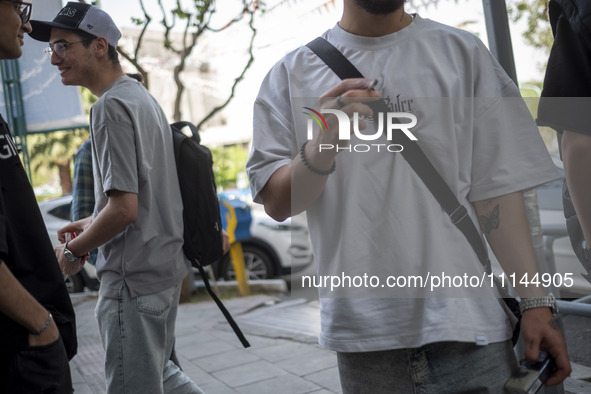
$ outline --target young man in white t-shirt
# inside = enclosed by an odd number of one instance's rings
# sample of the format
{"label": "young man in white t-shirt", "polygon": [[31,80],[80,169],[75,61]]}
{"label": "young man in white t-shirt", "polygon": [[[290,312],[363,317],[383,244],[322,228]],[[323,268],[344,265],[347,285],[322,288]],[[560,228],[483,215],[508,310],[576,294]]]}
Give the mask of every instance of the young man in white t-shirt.
{"label": "young man in white t-shirt", "polygon": [[[531,278],[537,271],[522,192],[558,176],[517,88],[476,36],[404,12],[403,1],[344,0],[344,13],[338,24],[322,36],[342,52],[366,78],[341,80],[307,46],[286,55],[267,75],[255,103],[253,148],[247,166],[254,198],[277,221],[306,210],[317,264],[321,309],[320,345],[337,352],[343,392],[461,392],[485,390],[500,392],[517,365],[511,346],[511,326],[490,282],[471,280],[488,277],[470,245],[399,152],[401,147],[386,140],[388,118],[375,125],[368,102],[384,98],[391,112],[404,112],[416,116],[417,125],[410,131],[475,222],[478,217],[489,244],[507,273]],[[558,384],[571,372],[566,346],[549,307],[553,302],[540,286],[517,289],[525,300],[521,332],[526,345],[525,357],[535,360],[540,349],[555,356],[558,368],[547,384]],[[336,109],[353,121],[350,133],[342,133],[346,125],[327,111]]]}

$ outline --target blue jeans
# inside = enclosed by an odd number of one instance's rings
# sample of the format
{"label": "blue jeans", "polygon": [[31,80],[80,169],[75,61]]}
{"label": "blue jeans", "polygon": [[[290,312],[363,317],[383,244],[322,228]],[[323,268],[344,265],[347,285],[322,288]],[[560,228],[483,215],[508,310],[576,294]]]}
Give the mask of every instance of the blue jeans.
{"label": "blue jeans", "polygon": [[424,394],[463,393],[505,393],[504,385],[518,366],[510,341],[491,344],[485,346],[478,346],[472,343],[448,342],[435,343],[416,348],[360,353],[337,353],[339,371],[343,394],[419,393]]}
{"label": "blue jeans", "polygon": [[181,287],[180,283],[175,287],[150,295],[131,298],[128,289],[124,284],[118,300],[100,296],[95,311],[95,315],[98,322],[102,343],[106,353],[105,372],[108,393],[119,394],[173,393],[177,394],[203,393],[170,359],[174,341],[175,324]]}

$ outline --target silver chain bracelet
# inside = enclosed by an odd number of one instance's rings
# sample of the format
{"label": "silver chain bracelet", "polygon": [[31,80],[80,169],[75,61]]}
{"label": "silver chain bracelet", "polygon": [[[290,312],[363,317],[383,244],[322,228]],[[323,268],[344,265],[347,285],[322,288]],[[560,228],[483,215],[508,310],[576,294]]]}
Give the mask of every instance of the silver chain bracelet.
{"label": "silver chain bracelet", "polygon": [[35,332],[31,332],[32,335],[36,335],[37,336],[42,334],[49,326],[53,318],[51,313],[49,311],[48,313],[48,318],[44,325],[40,330]]}

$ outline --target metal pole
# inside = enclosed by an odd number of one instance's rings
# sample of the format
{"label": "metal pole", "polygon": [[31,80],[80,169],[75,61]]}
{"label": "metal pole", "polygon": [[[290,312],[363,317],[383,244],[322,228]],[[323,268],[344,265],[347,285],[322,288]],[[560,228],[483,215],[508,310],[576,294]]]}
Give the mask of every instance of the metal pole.
{"label": "metal pole", "polygon": [[[510,78],[518,85],[517,77],[511,39],[507,12],[505,0],[483,0],[483,5],[490,51],[491,51]],[[532,240],[534,244],[538,266],[543,259],[543,250],[541,229],[537,204],[537,197],[534,190],[524,193],[528,217],[532,231]],[[543,392],[548,394],[553,393],[564,393],[563,384],[553,387],[544,387]]]}
{"label": "metal pole", "polygon": [[22,91],[20,80],[20,68],[17,59],[5,59],[0,61],[0,69],[1,81],[4,92],[4,100],[6,108],[6,121],[10,128],[13,138],[21,156],[22,164],[32,184],[32,178],[27,143],[27,134]]}
{"label": "metal pole", "polygon": [[490,51],[492,52],[511,79],[518,85],[514,58],[510,33],[506,4],[505,0],[483,0],[483,5]]}

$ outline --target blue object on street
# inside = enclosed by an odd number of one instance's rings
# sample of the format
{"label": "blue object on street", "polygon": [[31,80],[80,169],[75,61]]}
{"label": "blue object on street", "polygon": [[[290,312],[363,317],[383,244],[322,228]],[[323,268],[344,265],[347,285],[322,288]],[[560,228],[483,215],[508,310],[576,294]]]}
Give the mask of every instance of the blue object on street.
{"label": "blue object on street", "polygon": [[222,219],[222,224],[224,229],[227,230],[227,222],[228,208],[222,202],[226,202],[234,208],[237,221],[237,225],[235,231],[235,238],[237,242],[251,237],[250,230],[252,219],[250,208],[248,204],[238,199],[230,199],[222,195],[218,195]]}

